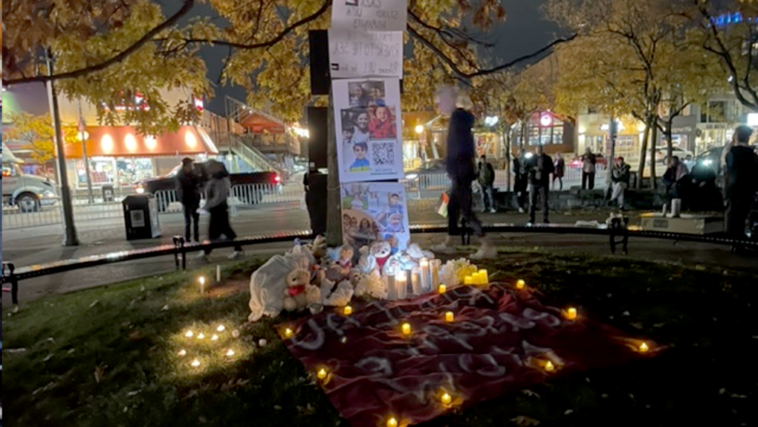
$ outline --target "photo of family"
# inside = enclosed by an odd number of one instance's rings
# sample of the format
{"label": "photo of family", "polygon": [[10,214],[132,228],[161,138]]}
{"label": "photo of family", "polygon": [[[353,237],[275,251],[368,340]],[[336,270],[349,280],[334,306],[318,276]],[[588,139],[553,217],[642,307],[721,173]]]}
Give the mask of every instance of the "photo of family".
{"label": "photo of family", "polygon": [[373,179],[400,179],[403,175],[402,153],[400,137],[399,94],[399,82],[395,80],[339,80],[333,81],[335,101],[335,123],[337,131],[337,144],[341,175],[340,180],[347,182],[367,181]]}
{"label": "photo of family", "polygon": [[406,208],[404,188],[402,184],[394,183],[356,183],[342,186],[341,195],[342,204],[343,236],[344,241],[357,249],[376,241],[386,241],[390,244],[393,254],[407,247],[410,237]]}

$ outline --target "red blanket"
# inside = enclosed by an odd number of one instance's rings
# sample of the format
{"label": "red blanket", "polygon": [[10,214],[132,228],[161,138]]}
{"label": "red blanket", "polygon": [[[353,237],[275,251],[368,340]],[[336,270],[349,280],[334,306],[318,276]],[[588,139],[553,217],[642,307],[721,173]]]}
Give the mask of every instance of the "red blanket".
{"label": "red blanket", "polygon": [[[378,302],[354,306],[354,313],[348,317],[332,310],[288,324],[295,334],[284,343],[311,373],[325,368],[329,375],[322,381],[323,389],[339,412],[354,427],[384,427],[389,417],[396,417],[400,426],[428,421],[457,406],[465,407],[565,373],[625,363],[640,355],[635,353],[617,330],[582,316],[570,322],[563,319],[560,309],[543,305],[527,291],[520,291],[496,283],[487,290],[470,286],[460,287],[441,295],[426,295],[410,301]],[[403,335],[401,325],[406,322],[412,326],[411,335]],[[449,311],[454,312],[454,322],[446,322],[444,314]],[[444,392],[450,395],[450,405],[442,404]]]}

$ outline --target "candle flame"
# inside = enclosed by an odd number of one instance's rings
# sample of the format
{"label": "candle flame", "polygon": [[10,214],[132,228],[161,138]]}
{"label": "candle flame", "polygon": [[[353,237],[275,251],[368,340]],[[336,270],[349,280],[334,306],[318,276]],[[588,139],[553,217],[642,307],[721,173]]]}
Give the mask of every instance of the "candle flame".
{"label": "candle flame", "polygon": [[544,367],[545,370],[549,372],[551,372],[555,370],[555,366],[554,365],[551,361],[547,361]]}
{"label": "candle flame", "polygon": [[191,366],[196,367],[200,366],[200,361],[198,359],[194,359],[191,363]]}
{"label": "candle flame", "polygon": [[206,336],[202,333],[198,334],[197,338],[200,339],[204,339],[205,337]]}
{"label": "candle flame", "polygon": [[446,291],[446,285],[442,284],[440,284],[438,290],[439,294],[444,294]]}
{"label": "candle flame", "polygon": [[572,320],[576,319],[577,315],[577,311],[576,308],[571,307],[570,309],[569,307],[565,314],[565,318],[568,320]]}
{"label": "candle flame", "polygon": [[352,307],[348,305],[344,307],[344,315],[350,315],[352,312]]}
{"label": "candle flame", "polygon": [[185,337],[189,338],[193,337],[194,333],[190,330],[185,333]]}
{"label": "candle flame", "polygon": [[639,347],[639,351],[643,353],[647,352],[649,350],[649,346],[644,342],[642,342]]}
{"label": "candle flame", "polygon": [[205,283],[205,278],[204,276],[200,276],[198,280],[199,280],[200,285],[204,285]]}
{"label": "candle flame", "polygon": [[187,354],[186,350],[182,349],[178,352],[178,356],[182,357],[186,355]]}
{"label": "candle flame", "polygon": [[326,378],[327,376],[327,371],[323,368],[321,368],[317,373],[317,377],[322,380]]}
{"label": "candle flame", "polygon": [[454,320],[454,313],[451,311],[449,311],[445,313],[445,320],[448,322],[453,322]]}
{"label": "candle flame", "polygon": [[211,338],[212,341],[214,341],[218,340],[218,335],[214,334],[213,334]]}
{"label": "candle flame", "polygon": [[286,338],[290,338],[293,334],[293,333],[292,329],[288,328],[286,328],[284,334]]}
{"label": "candle flame", "polygon": [[442,403],[446,405],[450,404],[452,400],[452,398],[450,394],[446,393],[444,393],[441,398]]}
{"label": "candle flame", "polygon": [[236,353],[231,349],[230,349],[226,352],[226,356],[229,357],[233,356]]}
{"label": "candle flame", "polygon": [[518,280],[516,284],[517,289],[524,289],[526,285],[524,280]]}
{"label": "candle flame", "polygon": [[398,425],[398,421],[393,417],[392,417],[388,419],[387,423],[387,427],[397,427]]}
{"label": "candle flame", "polygon": [[225,326],[223,325],[219,325],[216,330],[219,332],[223,332],[225,330]]}
{"label": "candle flame", "polygon": [[405,335],[409,335],[411,332],[411,326],[409,323],[406,323],[402,324],[402,331]]}

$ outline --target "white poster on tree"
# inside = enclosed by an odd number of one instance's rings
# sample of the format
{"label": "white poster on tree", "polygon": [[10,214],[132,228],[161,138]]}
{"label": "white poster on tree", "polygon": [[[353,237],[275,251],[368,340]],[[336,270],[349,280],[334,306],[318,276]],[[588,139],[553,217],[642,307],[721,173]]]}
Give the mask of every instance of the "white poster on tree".
{"label": "white poster on tree", "polygon": [[402,179],[404,175],[402,149],[401,116],[399,80],[367,78],[366,79],[332,80],[333,88],[336,134],[340,182],[352,182]]}
{"label": "white poster on tree", "polygon": [[403,33],[399,31],[385,32],[366,32],[331,28],[329,32],[329,50],[330,74],[332,79],[364,77],[369,76],[402,78],[403,70]]}
{"label": "white poster on tree", "polygon": [[376,241],[385,241],[389,243],[393,254],[398,251],[407,249],[410,239],[410,234],[404,185],[400,183],[353,183],[341,185],[342,217],[343,239],[345,244],[353,246],[357,254],[360,247],[369,245]]}
{"label": "white poster on tree", "polygon": [[332,6],[332,20],[331,27],[344,29],[368,31],[405,31],[407,24],[407,0],[334,0]]}

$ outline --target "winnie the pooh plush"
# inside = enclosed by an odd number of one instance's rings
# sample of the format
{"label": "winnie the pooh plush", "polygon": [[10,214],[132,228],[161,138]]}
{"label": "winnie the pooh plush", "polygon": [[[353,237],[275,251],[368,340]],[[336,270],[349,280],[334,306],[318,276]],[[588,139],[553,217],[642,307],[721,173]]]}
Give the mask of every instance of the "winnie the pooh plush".
{"label": "winnie the pooh plush", "polygon": [[302,310],[306,308],[308,304],[306,292],[306,285],[309,285],[311,276],[307,270],[298,268],[291,271],[287,276],[286,281],[287,287],[284,292],[283,308],[288,311]]}

